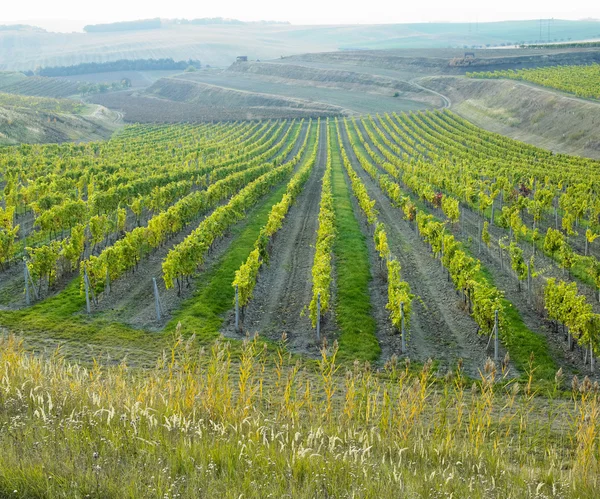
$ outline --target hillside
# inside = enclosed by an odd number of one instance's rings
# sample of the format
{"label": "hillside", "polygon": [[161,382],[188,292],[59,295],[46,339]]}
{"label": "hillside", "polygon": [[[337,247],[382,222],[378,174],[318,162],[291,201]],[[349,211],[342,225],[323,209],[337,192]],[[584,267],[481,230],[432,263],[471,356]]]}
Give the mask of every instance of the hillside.
{"label": "hillside", "polygon": [[57,98],[64,98],[74,95],[78,93],[79,86],[78,82],[69,80],[62,78],[56,78],[36,76],[27,76],[19,72],[0,72],[0,92],[10,93],[29,96],[35,96]]}
{"label": "hillside", "polygon": [[100,140],[108,138],[119,125],[119,116],[112,111],[97,105],[85,106],[73,101],[33,97],[26,97],[0,93],[0,146],[21,143],[54,143],[59,142]]}
{"label": "hillside", "polygon": [[124,119],[129,122],[156,122],[167,123],[270,118],[334,116],[342,114],[342,108],[332,105],[298,98],[281,96],[223,87],[174,77],[159,79],[143,92],[123,92],[95,95],[89,100],[124,113]]}
{"label": "hillside", "polygon": [[311,68],[304,66],[292,64],[265,62],[252,62],[242,63],[236,62],[228,68],[227,72],[241,73],[247,76],[254,76],[272,81],[282,82],[302,85],[325,86],[382,93],[399,92],[415,94],[426,94],[421,89],[403,80],[359,73],[337,69],[329,69]]}
{"label": "hillside", "polygon": [[588,156],[594,158],[600,158],[600,104],[573,97],[563,93],[511,80],[476,80],[459,77],[441,76],[425,78],[419,81],[422,85],[446,95],[451,101],[453,109],[471,121],[487,129],[527,142],[559,152]]}
{"label": "hillside", "polygon": [[[167,23],[156,29],[82,33],[58,33],[27,30],[0,30],[0,69],[32,70],[39,66],[62,66],[88,62],[101,62],[122,59],[164,58],[171,57],[177,60],[198,59],[204,64],[223,67],[229,65],[240,54],[248,55],[251,59],[270,59],[301,53],[357,49],[434,48],[496,45],[539,41],[539,21],[511,21],[492,23],[479,23],[476,28],[469,23],[441,23],[373,25],[319,25],[303,26],[253,23],[241,24],[218,24],[200,25]],[[550,37],[557,40],[579,40],[600,36],[600,23],[596,21],[564,21],[554,20]]]}
{"label": "hillside", "polygon": [[286,64],[319,65],[323,67],[337,67],[341,65],[355,67],[370,67],[389,70],[407,74],[461,74],[474,71],[488,71],[562,65],[567,64],[588,64],[600,62],[600,49],[596,47],[574,47],[576,48],[536,49],[480,49],[465,51],[465,49],[434,48],[428,49],[423,48],[384,50],[357,50],[315,53],[308,53],[282,58],[279,62]]}

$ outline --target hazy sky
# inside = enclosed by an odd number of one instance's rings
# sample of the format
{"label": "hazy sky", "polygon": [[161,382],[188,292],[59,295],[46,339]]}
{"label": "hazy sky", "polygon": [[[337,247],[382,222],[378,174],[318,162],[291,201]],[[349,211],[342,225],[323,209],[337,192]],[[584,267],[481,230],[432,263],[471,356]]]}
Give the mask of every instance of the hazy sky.
{"label": "hazy sky", "polygon": [[85,24],[160,17],[171,18],[227,17],[250,21],[266,19],[290,22],[294,24],[321,24],[396,23],[441,21],[464,22],[548,18],[565,19],[600,18],[600,0],[505,0],[490,2],[479,0],[423,0],[417,1],[371,0],[367,1],[345,0],[304,0],[300,1],[278,0],[224,0],[205,2],[189,0],[151,0],[143,1],[103,0],[99,3],[80,0],[34,0],[16,1],[4,0],[0,15],[0,24],[28,21],[49,29],[74,30]]}

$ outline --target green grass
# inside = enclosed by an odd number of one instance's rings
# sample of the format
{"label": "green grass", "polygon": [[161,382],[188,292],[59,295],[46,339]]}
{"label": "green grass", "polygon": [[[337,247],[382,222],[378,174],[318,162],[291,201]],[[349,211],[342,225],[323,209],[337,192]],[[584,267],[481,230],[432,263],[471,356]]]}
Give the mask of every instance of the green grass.
{"label": "green grass", "polygon": [[[224,319],[223,314],[232,308],[234,297],[234,289],[232,285],[235,276],[235,272],[246,259],[252,250],[261,228],[266,224],[272,206],[280,200],[287,188],[287,183],[283,183],[269,194],[267,198],[240,224],[236,225],[232,230],[234,238],[229,248],[209,271],[202,274],[197,283],[197,291],[192,298],[185,301],[166,327],[166,331],[173,331],[178,322],[182,322],[182,330],[188,334],[195,333],[202,343],[214,340],[218,335]],[[313,126],[305,151],[310,151],[316,139],[317,128]],[[305,156],[298,165],[303,166],[309,155]]]}
{"label": "green grass", "polygon": [[26,309],[0,312],[0,324],[12,331],[17,332],[36,348],[48,337],[53,343],[68,344],[68,352],[79,359],[88,358],[91,351],[117,350],[117,356],[126,353],[132,357],[132,363],[147,365],[149,358],[153,364],[156,355],[164,344],[164,334],[156,333],[150,334],[142,330],[137,330],[126,325],[83,314],[85,299],[79,292],[79,278],[75,277],[63,291]]}
{"label": "green grass", "polygon": [[[339,344],[340,358],[348,360],[356,359],[374,361],[379,357],[381,350],[375,335],[376,324],[372,314],[372,306],[369,293],[369,284],[371,279],[370,266],[366,239],[354,214],[349,187],[342,168],[338,140],[332,140],[332,183],[335,213],[335,223],[337,231],[333,249],[335,258],[336,284],[337,291],[335,304],[336,320],[340,329]],[[336,137],[335,124],[330,123],[332,137]]]}
{"label": "green grass", "polygon": [[[80,294],[78,277],[74,278],[60,293],[23,310],[0,312],[0,324],[27,337],[50,337],[55,341],[79,343],[77,350],[85,349],[84,344],[88,343],[103,347],[130,349],[144,349],[154,360],[157,353],[168,344],[169,338],[180,320],[186,334],[195,334],[200,344],[211,342],[218,336],[223,320],[223,314],[232,307],[234,291],[231,285],[235,272],[251,251],[261,228],[266,222],[272,205],[280,200],[288,184],[284,182],[259,203],[241,223],[235,225],[231,230],[233,241],[221,257],[205,272],[198,277],[195,283],[197,290],[192,298],[185,300],[162,332],[156,333],[134,328],[96,316],[88,316],[82,313],[85,307],[85,297]],[[316,128],[312,129],[306,151],[310,150],[316,139]],[[307,160],[305,156],[300,164]]]}
{"label": "green grass", "polygon": [[[503,305],[505,312],[505,327],[508,331],[511,340],[509,345],[505,345],[514,364],[521,373],[525,373],[529,365],[530,354],[533,354],[536,369],[534,375],[537,380],[552,380],[558,368],[550,352],[547,340],[542,335],[531,330],[526,326],[517,308],[508,299],[503,299]],[[419,209],[434,216],[436,220],[441,221],[423,201],[417,198],[413,193],[403,188],[404,194],[409,196]],[[494,284],[492,276],[488,269],[481,263],[481,270],[476,277],[479,282],[487,282]],[[468,245],[457,240],[461,249],[470,255],[477,259],[471,252]]]}
{"label": "green grass", "polygon": [[[556,363],[550,352],[546,338],[540,334],[530,330],[525,324],[519,312],[510,301],[504,298],[502,304],[504,311],[505,322],[504,326],[510,333],[510,343],[507,347],[512,361],[525,378],[529,363],[530,356],[533,355],[535,369],[534,377],[539,380],[553,380],[558,368]],[[493,277],[487,268],[482,265],[480,272],[476,275],[476,279],[481,282],[483,281],[495,285]],[[464,250],[468,253],[471,252],[462,245]]]}

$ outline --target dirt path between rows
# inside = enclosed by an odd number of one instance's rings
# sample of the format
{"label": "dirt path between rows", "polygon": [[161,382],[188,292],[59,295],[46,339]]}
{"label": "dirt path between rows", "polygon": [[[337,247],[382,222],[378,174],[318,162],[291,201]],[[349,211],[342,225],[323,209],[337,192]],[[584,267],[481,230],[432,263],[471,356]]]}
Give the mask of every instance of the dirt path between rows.
{"label": "dirt path between rows", "polygon": [[[172,247],[182,241],[197,227],[199,223],[212,213],[212,210],[194,223],[189,224],[184,230],[161,247],[140,263],[135,273],[124,276],[111,284],[111,292],[109,296],[102,296],[94,310],[101,313],[102,317],[112,321],[118,321],[136,327],[151,330],[161,330],[170,319],[173,311],[177,309],[185,299],[190,297],[196,292],[196,286],[192,278],[189,286],[183,286],[181,296],[177,296],[177,288],[166,290],[162,275],[162,263],[168,252]],[[210,251],[203,266],[204,270],[210,269],[227,249],[236,235],[229,230],[225,236],[218,240]],[[152,277],[156,277],[161,304],[163,310],[161,321],[157,320],[152,281]],[[284,161],[288,161],[296,155],[308,130],[309,125],[305,124],[292,151],[288,154]],[[248,215],[244,220],[249,220],[261,202],[249,210]],[[220,204],[226,204],[230,199],[226,199]],[[276,155],[286,144],[282,144]]]}
{"label": "dirt path between rows", "polygon": [[[357,173],[366,186],[371,197],[376,200],[380,220],[386,225],[391,251],[401,264],[402,270],[402,278],[407,281],[416,297],[413,301],[413,310],[409,333],[410,337],[408,356],[413,359],[421,361],[431,358],[439,361],[441,370],[454,367],[458,359],[463,358],[466,373],[477,377],[491,351],[486,353],[487,337],[482,337],[477,334],[477,325],[464,309],[462,301],[440,263],[432,257],[427,246],[415,231],[414,226],[405,220],[399,209],[394,207],[386,196],[359,164],[352,150],[345,128],[342,126],[342,137],[346,151]],[[378,150],[369,140],[363,128],[362,132],[373,151]]]}
{"label": "dirt path between rows", "polygon": [[[479,228],[483,221],[482,216],[461,204],[461,210],[463,217],[464,233],[458,228],[453,232],[456,238],[468,246],[472,243],[474,256],[480,259],[482,263],[492,275],[495,285],[505,293],[505,297],[516,307],[524,323],[528,329],[543,336],[547,339],[551,354],[559,366],[568,373],[574,374],[581,372],[589,375],[589,368],[584,365],[580,348],[570,351],[562,335],[553,332],[543,318],[543,301],[541,283],[536,281],[533,297],[530,301],[523,283],[522,291],[518,291],[516,277],[510,266],[510,260],[505,250],[502,263],[497,242],[500,237],[507,235],[507,231],[496,226],[489,226],[492,243],[489,251],[482,244],[482,252],[479,254]],[[537,250],[536,255],[536,266],[540,269],[544,269],[544,277],[555,277],[565,280],[569,276],[563,276],[561,271],[556,268],[556,263]],[[579,289],[596,308],[593,290],[588,286],[578,283]],[[521,243],[520,247],[524,250],[524,257],[527,261],[532,253],[531,244]],[[429,210],[441,219],[445,218],[441,210],[432,208]],[[368,138],[361,124],[357,122],[364,136]],[[406,186],[402,186],[405,192],[414,196]],[[389,135],[381,127],[380,129],[390,139]]]}
{"label": "dirt path between rows", "polygon": [[[543,292],[544,278],[534,278],[533,290],[530,299],[526,287],[526,283],[522,283],[520,292],[518,288],[518,280],[510,265],[510,258],[505,250],[501,261],[498,243],[499,237],[506,236],[507,232],[503,229],[495,226],[489,228],[492,239],[489,251],[482,243],[482,252],[478,253],[479,229],[479,223],[483,223],[481,216],[462,206],[464,233],[464,237],[458,230],[454,236],[463,241],[470,239],[473,243],[473,254],[478,257],[490,272],[497,287],[504,291],[506,297],[518,310],[526,326],[531,330],[546,337],[553,357],[559,366],[568,373],[575,374],[584,373],[589,375],[589,368],[583,364],[583,353],[578,346],[571,352],[563,335],[553,332],[544,317]],[[543,269],[543,276],[547,278],[554,277],[561,280],[572,281],[568,275],[563,275],[550,258],[537,251],[535,258],[535,266],[539,269]],[[597,311],[598,307],[592,289],[578,282],[579,292],[585,295],[588,301]],[[532,250],[531,245],[527,243],[519,243],[520,247],[524,250],[523,255],[527,262],[531,256]]]}
{"label": "dirt path between rows", "polygon": [[[312,298],[312,269],[314,258],[322,180],[327,160],[326,124],[323,122],[319,131],[319,143],[317,161],[303,190],[289,211],[279,232],[275,235],[272,245],[269,263],[262,268],[254,292],[254,297],[246,308],[244,320],[244,330],[250,334],[258,333],[278,342],[285,331],[290,350],[312,356],[318,355],[318,344],[308,314],[301,314]],[[324,336],[334,328],[334,321],[325,320],[322,329]],[[235,334],[230,325],[226,329],[226,334],[231,335]]]}

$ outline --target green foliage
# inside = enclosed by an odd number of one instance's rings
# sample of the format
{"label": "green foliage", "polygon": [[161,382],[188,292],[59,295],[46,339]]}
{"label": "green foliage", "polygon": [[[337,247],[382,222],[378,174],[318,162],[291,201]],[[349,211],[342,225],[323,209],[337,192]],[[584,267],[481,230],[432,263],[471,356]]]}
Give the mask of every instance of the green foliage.
{"label": "green foliage", "polygon": [[513,270],[516,274],[519,281],[524,281],[527,277],[527,266],[525,263],[523,256],[523,250],[515,243],[511,241],[509,248],[509,253],[511,260],[511,266]]}
{"label": "green foliage", "polygon": [[467,77],[488,79],[499,78],[504,78],[529,81],[543,86],[550,87],[572,93],[580,97],[600,99],[600,64],[592,64],[587,66],[561,66],[543,67],[528,69],[524,69],[516,71],[512,70],[488,72],[472,73],[467,73]]}
{"label": "green foliage", "polygon": [[544,251],[553,255],[564,246],[564,238],[563,234],[559,231],[552,228],[548,228],[546,235],[544,239]]}

